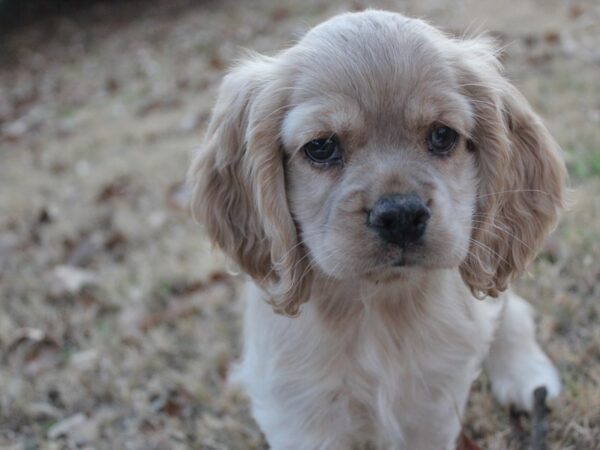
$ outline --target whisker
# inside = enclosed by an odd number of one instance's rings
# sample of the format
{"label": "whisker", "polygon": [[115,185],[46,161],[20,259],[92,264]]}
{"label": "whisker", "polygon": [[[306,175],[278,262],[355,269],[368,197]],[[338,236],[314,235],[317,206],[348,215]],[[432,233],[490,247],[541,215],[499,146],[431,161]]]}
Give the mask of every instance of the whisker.
{"label": "whisker", "polygon": [[491,196],[504,194],[509,193],[517,193],[528,192],[544,194],[549,196],[553,195],[549,193],[548,192],[536,189],[515,189],[513,190],[509,190],[493,192],[486,194],[482,195],[478,195],[477,198],[481,198]]}
{"label": "whisker", "polygon": [[496,256],[500,259],[507,264],[509,264],[509,262],[503,257],[495,251],[488,246],[479,241],[475,240],[477,239],[470,238],[469,241],[473,244],[480,248],[489,252]]}
{"label": "whisker", "polygon": [[[475,220],[473,221],[475,222],[484,225],[489,225],[493,227],[498,230],[503,232],[510,237],[516,240],[528,249],[531,250],[533,249],[530,246],[517,236],[504,228],[501,227],[493,223]],[[480,228],[473,227],[476,229],[483,231],[490,231]],[[494,237],[498,238],[500,237],[496,236]]]}

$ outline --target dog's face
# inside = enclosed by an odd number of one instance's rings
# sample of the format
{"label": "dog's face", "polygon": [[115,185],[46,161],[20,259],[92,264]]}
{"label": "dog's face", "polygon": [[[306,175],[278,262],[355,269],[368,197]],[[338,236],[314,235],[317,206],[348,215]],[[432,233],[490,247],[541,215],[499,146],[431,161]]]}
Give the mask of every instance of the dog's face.
{"label": "dog's face", "polygon": [[404,19],[380,24],[377,16],[357,16],[332,20],[315,29],[304,39],[298,52],[291,52],[290,59],[298,58],[297,69],[289,94],[289,107],[282,121],[281,140],[285,155],[287,190],[290,210],[299,228],[300,237],[316,266],[329,276],[339,279],[362,277],[379,281],[393,279],[417,268],[425,269],[458,267],[468,252],[477,188],[476,160],[468,145],[475,122],[473,109],[464,94],[435,31],[423,23]]}
{"label": "dog's face", "polygon": [[208,130],[207,143],[194,162],[190,174],[196,193],[193,207],[206,225],[210,236],[271,294],[276,309],[293,315],[309,295],[314,273],[339,280],[362,278],[379,282],[401,279],[415,271],[457,267],[473,292],[494,295],[524,270],[554,220],[561,202],[564,168],[551,137],[523,98],[500,74],[498,63],[487,40],[454,41],[423,22],[380,10],[339,16],[311,30],[298,44],[274,58],[255,57],[226,77]]}

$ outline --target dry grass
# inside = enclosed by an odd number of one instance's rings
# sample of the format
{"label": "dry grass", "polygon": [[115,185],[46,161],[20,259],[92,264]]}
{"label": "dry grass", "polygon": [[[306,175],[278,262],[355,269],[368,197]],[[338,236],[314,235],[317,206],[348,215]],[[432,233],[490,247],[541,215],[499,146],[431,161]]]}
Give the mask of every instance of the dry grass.
{"label": "dry grass", "polygon": [[[224,259],[212,251],[184,210],[188,193],[181,186],[191,148],[199,144],[221,74],[242,46],[268,53],[288,44],[305,29],[336,12],[362,7],[361,2],[313,0],[306,2],[169,2],[165,0],[89,12],[28,27],[1,39],[0,75],[0,449],[62,448],[135,449],[169,448],[246,449],[266,447],[241,394],[223,388],[228,367],[239,351],[240,301],[237,278],[226,276]],[[545,118],[567,155],[574,189],[572,207],[527,276],[516,288],[538,307],[540,339],[560,369],[565,387],[550,416],[551,449],[599,449],[600,445],[600,199],[600,7],[596,1],[529,0],[508,6],[496,1],[386,1],[370,3],[425,17],[453,32],[489,30],[507,45],[504,60],[510,75]],[[475,384],[465,419],[466,432],[484,449],[519,448],[507,414],[492,399],[485,379]]]}

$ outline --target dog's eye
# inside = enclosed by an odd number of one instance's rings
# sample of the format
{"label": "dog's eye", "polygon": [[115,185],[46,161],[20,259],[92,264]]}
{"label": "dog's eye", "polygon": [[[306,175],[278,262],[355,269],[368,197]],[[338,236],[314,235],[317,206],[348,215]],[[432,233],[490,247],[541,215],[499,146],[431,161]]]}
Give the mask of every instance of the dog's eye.
{"label": "dog's eye", "polygon": [[454,148],[458,140],[458,133],[454,130],[445,126],[436,126],[429,135],[427,139],[428,150],[437,155],[446,155]]}
{"label": "dog's eye", "polygon": [[318,163],[326,163],[335,162],[341,160],[341,151],[339,142],[336,136],[330,136],[332,137],[312,140],[304,145],[303,149],[307,157],[312,161]]}

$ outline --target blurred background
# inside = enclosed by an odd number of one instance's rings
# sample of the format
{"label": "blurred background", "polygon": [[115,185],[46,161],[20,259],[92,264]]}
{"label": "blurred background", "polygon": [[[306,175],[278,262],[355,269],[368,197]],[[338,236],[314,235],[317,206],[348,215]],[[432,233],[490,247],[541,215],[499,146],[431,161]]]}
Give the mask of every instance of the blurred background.
{"label": "blurred background", "polygon": [[[571,206],[530,271],[515,287],[537,307],[540,340],[561,371],[565,387],[550,416],[550,449],[600,449],[600,69],[600,5],[597,0],[525,0],[508,4],[494,0],[308,1],[234,1],[148,0],[144,1],[0,0],[0,449],[90,448],[101,449],[266,449],[242,392],[225,389],[224,380],[240,349],[240,278],[231,274],[222,255],[212,250],[186,210],[190,192],[182,185],[192,148],[199,145],[222,74],[244,47],[269,54],[294,42],[305,30],[335,13],[378,6],[427,19],[453,34],[487,31],[505,47],[502,58],[509,76],[533,104],[565,151],[571,178]],[[464,425],[466,433],[483,449],[523,449],[529,419],[510,415],[496,404],[484,377],[474,385]]]}

